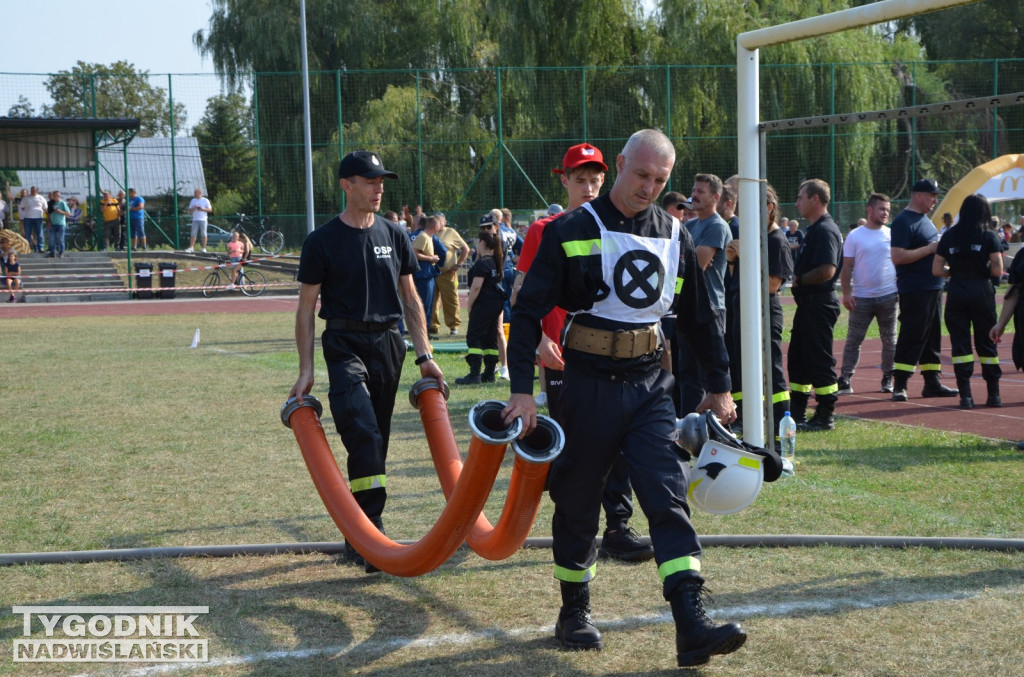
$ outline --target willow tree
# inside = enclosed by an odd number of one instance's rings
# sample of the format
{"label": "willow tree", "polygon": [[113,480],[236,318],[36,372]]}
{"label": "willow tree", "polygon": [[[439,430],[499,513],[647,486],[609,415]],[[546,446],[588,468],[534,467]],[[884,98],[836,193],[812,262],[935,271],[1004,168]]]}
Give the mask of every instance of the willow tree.
{"label": "willow tree", "polygon": [[[449,82],[427,76],[444,68],[471,65],[479,38],[480,5],[462,0],[383,0],[371,3],[355,3],[338,0],[308,0],[307,5],[307,39],[310,71],[311,125],[315,153],[322,158],[357,144],[384,151],[383,145],[416,142],[416,138],[376,138],[362,134],[345,135],[344,128],[375,114],[390,87],[429,87],[437,97],[456,97],[459,106],[472,107],[476,99]],[[196,33],[193,41],[202,54],[209,57],[228,85],[244,82],[253,88],[258,139],[262,147],[261,170],[265,195],[264,208],[287,213],[303,213],[303,191],[294,183],[302,175],[303,147],[300,34],[299,15],[294,6],[266,0],[214,0],[208,29]],[[315,188],[317,203],[337,204],[337,184],[318,173]]]}

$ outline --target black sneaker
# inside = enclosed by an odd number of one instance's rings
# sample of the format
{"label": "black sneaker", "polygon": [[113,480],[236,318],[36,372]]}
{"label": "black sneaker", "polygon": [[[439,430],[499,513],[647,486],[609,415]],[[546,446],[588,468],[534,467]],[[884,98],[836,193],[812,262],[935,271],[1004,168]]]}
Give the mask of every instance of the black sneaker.
{"label": "black sneaker", "polygon": [[894,390],[891,400],[895,402],[908,402],[908,397],[907,392],[905,388],[898,390]]}
{"label": "black sneaker", "polygon": [[894,389],[893,377],[890,375],[884,375],[881,381],[881,392],[886,393],[893,393]]}
{"label": "black sneaker", "polygon": [[606,557],[625,562],[635,563],[650,560],[654,555],[653,547],[649,544],[645,544],[637,532],[629,526],[613,530],[606,529],[603,536],[601,545],[598,552],[599,557]]}
{"label": "black sneaker", "polygon": [[849,379],[839,378],[837,385],[837,394],[853,394],[853,391]]}

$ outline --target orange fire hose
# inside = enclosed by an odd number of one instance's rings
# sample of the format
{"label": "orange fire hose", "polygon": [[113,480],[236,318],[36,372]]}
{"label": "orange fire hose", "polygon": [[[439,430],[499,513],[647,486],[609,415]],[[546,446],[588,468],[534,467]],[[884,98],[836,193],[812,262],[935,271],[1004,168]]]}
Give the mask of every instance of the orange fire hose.
{"label": "orange fire hose", "polygon": [[439,519],[423,538],[411,545],[402,545],[388,538],[378,530],[362,511],[346,483],[328,443],[319,419],[322,407],[316,399],[306,394],[301,404],[292,398],[282,407],[281,417],[283,422],[292,428],[313,481],[330,515],[345,537],[365,559],[378,568],[397,576],[418,576],[432,571],[450,558],[466,538],[471,526],[484,507],[502,462],[502,454],[492,453],[469,454],[465,467]]}
{"label": "orange fire hose", "polygon": [[[470,411],[470,424],[474,432],[467,458],[480,454],[504,454],[507,443],[512,440],[516,453],[508,492],[497,527],[493,527],[484,514],[480,513],[466,540],[471,549],[484,559],[499,560],[509,557],[522,547],[535,521],[551,461],[559,454],[564,442],[561,430],[551,419],[539,415],[537,429],[524,440],[516,440],[520,426],[506,427],[500,416],[505,403],[494,401],[482,401]],[[410,400],[419,410],[436,470],[446,499],[451,497],[463,470],[461,459],[450,424],[443,394],[423,380],[414,385],[410,393]]]}

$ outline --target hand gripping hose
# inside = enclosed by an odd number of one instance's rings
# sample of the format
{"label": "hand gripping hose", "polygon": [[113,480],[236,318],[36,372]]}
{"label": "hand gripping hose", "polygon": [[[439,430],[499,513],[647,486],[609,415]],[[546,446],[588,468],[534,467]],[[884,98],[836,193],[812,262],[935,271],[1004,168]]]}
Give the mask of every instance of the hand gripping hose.
{"label": "hand gripping hose", "polygon": [[[495,528],[481,512],[465,540],[471,549],[484,559],[499,560],[509,557],[522,547],[535,521],[550,464],[560,453],[564,444],[564,433],[555,421],[545,416],[537,416],[537,428],[522,440],[516,439],[521,431],[521,422],[518,418],[511,426],[506,426],[501,413],[506,403],[494,400],[485,400],[474,405],[469,414],[469,423],[474,435],[469,448],[469,456],[486,453],[504,455],[506,445],[511,442],[516,455],[503,511]],[[461,459],[449,421],[445,398],[432,379],[424,379],[414,384],[410,392],[410,402],[419,410],[436,470],[445,496],[450,500],[463,470]]]}
{"label": "hand gripping hose", "polygon": [[379,569],[397,576],[418,576],[434,570],[448,559],[464,541],[472,524],[484,507],[502,462],[502,455],[497,453],[468,454],[464,471],[439,519],[423,538],[410,545],[399,544],[383,535],[363,513],[346,483],[328,443],[319,419],[323,407],[316,398],[306,394],[300,402],[291,397],[281,409],[281,421],[293,431],[312,479],[330,515],[346,538],[364,558]]}

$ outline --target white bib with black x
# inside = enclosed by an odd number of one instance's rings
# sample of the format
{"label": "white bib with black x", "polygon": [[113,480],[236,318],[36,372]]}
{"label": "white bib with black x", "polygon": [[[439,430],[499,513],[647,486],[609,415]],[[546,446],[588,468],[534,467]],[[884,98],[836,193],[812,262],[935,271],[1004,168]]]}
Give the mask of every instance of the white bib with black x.
{"label": "white bib with black x", "polygon": [[592,206],[586,202],[583,207],[592,215],[600,230],[603,280],[611,291],[605,298],[595,303],[586,313],[621,322],[654,324],[670,311],[674,299],[680,252],[678,219],[673,218],[671,238],[648,238],[608,230]]}

